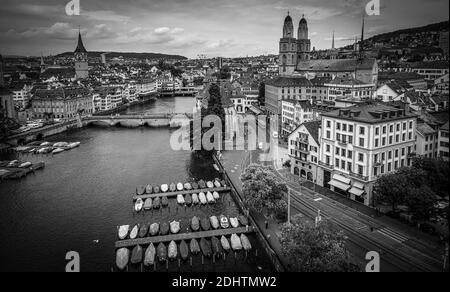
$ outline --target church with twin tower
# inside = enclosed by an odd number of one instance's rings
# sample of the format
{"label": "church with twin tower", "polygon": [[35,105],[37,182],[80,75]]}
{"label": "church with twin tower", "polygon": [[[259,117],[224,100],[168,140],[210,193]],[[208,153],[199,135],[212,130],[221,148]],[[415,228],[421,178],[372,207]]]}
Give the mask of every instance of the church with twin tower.
{"label": "church with twin tower", "polygon": [[279,64],[279,72],[281,76],[289,76],[293,74],[299,61],[306,61],[310,59],[311,42],[308,36],[308,27],[306,19],[303,15],[299,23],[297,34],[297,38],[295,38],[294,33],[294,26],[293,21],[289,13],[285,19],[283,29],[283,36],[280,40],[280,45],[279,49],[280,53]]}

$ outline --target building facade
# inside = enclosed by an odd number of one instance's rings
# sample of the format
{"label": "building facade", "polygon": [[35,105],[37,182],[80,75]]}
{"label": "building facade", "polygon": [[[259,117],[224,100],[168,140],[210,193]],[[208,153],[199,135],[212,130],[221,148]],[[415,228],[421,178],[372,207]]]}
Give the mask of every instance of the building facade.
{"label": "building facade", "polygon": [[438,147],[439,157],[440,157],[446,161],[449,161],[449,122],[446,123],[446,124],[439,129],[438,140]]}
{"label": "building facade", "polygon": [[321,168],[318,174],[318,184],[366,205],[374,205],[373,186],[379,176],[396,170],[404,166],[410,165],[415,143],[417,117],[401,108],[394,107],[372,102],[344,109],[337,110],[322,114],[322,121],[319,164]]}
{"label": "building facade", "polygon": [[285,137],[289,136],[293,130],[303,123],[311,121],[318,118],[318,114],[313,108],[312,104],[308,101],[304,100],[300,101],[296,100],[282,100],[282,108],[281,117],[282,127],[281,136]]}
{"label": "building facade", "polygon": [[44,119],[49,118],[70,119],[75,118],[77,114],[88,115],[93,113],[93,103],[92,105],[93,95],[87,88],[60,88],[50,90],[38,89],[33,96],[32,101],[32,109],[35,118]]}

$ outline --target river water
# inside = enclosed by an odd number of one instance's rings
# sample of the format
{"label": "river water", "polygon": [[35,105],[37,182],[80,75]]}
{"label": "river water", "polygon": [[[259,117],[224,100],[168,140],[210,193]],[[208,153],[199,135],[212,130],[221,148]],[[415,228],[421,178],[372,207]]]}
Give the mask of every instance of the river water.
{"label": "river water", "polygon": [[[117,239],[117,225],[181,220],[183,229],[187,227],[189,219],[196,215],[200,217],[215,215],[237,216],[238,210],[229,194],[225,194],[222,201],[214,205],[204,207],[178,208],[172,199],[170,208],[136,215],[133,211],[132,197],[137,185],[158,184],[204,179],[209,180],[220,176],[214,169],[211,161],[201,161],[188,151],[172,151],[169,145],[170,134],[175,131],[167,128],[140,128],[136,129],[114,128],[86,128],[51,137],[50,141],[81,141],[81,147],[55,156],[9,154],[0,156],[0,160],[45,161],[46,168],[18,181],[6,181],[0,184],[0,271],[64,271],[67,262],[65,258],[67,251],[77,251],[80,255],[82,271],[111,271],[115,261],[114,243]],[[194,257],[192,268],[189,263],[169,262],[168,271],[231,271],[235,272],[272,271],[273,267],[254,236],[250,236],[250,240],[255,248],[246,259],[244,253],[230,254],[226,259],[214,262],[210,259],[205,259],[202,265],[200,256]],[[127,113],[190,112],[194,104],[194,99],[185,97],[174,97],[127,109]],[[157,271],[166,271],[166,265],[157,265]],[[130,271],[139,271],[140,267],[130,267]]]}

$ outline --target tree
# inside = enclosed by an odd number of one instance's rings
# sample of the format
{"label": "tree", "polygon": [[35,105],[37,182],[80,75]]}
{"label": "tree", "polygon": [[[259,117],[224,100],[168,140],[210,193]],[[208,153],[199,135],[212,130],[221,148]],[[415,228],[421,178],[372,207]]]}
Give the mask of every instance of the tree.
{"label": "tree", "polygon": [[265,105],[265,83],[263,82],[262,81],[259,85],[259,91],[258,100],[260,105],[263,106]]}
{"label": "tree", "polygon": [[281,244],[284,256],[289,259],[292,271],[299,272],[353,272],[360,271],[359,267],[349,262],[345,246],[345,240],[343,232],[334,230],[330,224],[326,221],[320,222],[317,226],[313,223],[298,217],[294,217],[291,224],[285,224],[282,229]]}
{"label": "tree", "polygon": [[443,198],[448,195],[448,191],[450,171],[448,163],[441,159],[437,159],[422,157],[418,157],[413,160],[412,167],[420,170],[424,171],[423,182],[425,184],[437,195]]}
{"label": "tree", "polygon": [[393,210],[396,210],[398,205],[403,204],[407,195],[408,185],[408,180],[405,176],[392,173],[390,174],[384,175],[378,179],[374,187],[376,195],[376,198],[379,203],[386,203],[391,205]]}
{"label": "tree", "polygon": [[435,205],[437,201],[435,193],[426,185],[423,185],[419,188],[415,188],[410,190],[408,195],[406,199],[406,204],[409,208],[409,210],[412,215],[414,220],[419,221],[425,221],[429,220],[432,216],[435,210]]}
{"label": "tree", "polygon": [[288,191],[287,185],[285,183],[278,180],[269,167],[257,164],[252,164],[242,173],[240,178],[243,184],[242,190],[245,198],[244,199],[245,203],[254,208],[257,212],[266,214],[273,217],[274,215],[278,214],[281,208],[285,208],[286,204],[283,199]]}

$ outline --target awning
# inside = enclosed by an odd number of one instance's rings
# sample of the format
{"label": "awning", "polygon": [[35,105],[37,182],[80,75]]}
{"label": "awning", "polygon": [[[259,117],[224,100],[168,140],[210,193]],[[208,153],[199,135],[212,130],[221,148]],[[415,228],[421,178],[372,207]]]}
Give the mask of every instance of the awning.
{"label": "awning", "polygon": [[333,179],[333,180],[330,181],[329,184],[342,190],[347,191],[351,186],[347,184],[345,184],[339,181]]}
{"label": "awning", "polygon": [[344,184],[350,185],[351,181],[351,180],[342,176],[338,174],[334,174],[332,179],[340,182]]}
{"label": "awning", "polygon": [[348,191],[352,194],[355,194],[353,195],[360,197],[358,196],[362,196],[362,195],[364,192],[365,191],[360,189],[353,187]]}
{"label": "awning", "polygon": [[355,181],[353,184],[353,187],[363,190],[364,190],[364,184],[360,183]]}

